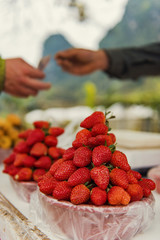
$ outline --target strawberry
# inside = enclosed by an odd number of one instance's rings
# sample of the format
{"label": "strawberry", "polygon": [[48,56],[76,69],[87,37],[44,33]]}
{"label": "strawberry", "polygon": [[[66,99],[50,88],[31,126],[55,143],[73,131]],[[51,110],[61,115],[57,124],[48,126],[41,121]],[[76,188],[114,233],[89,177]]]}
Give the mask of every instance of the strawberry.
{"label": "strawberry", "polygon": [[136,178],[131,170],[130,169],[127,173],[129,183],[132,184],[133,184],[136,183],[134,184],[138,183],[138,182],[137,178]]}
{"label": "strawberry", "polygon": [[155,190],[156,186],[155,182],[153,180],[146,178],[142,178],[141,182],[140,180],[139,183],[142,182],[143,182],[143,184],[147,186],[150,190]]}
{"label": "strawberry", "polygon": [[95,184],[103,190],[104,190],[108,187],[109,181],[109,171],[107,167],[103,165],[100,166],[92,168],[90,174],[91,172],[91,178],[94,180]]}
{"label": "strawberry", "polygon": [[68,181],[69,185],[73,187],[74,186],[81,184],[86,184],[84,183],[89,182],[91,181],[90,170],[88,168],[84,167],[78,169],[69,177]]}
{"label": "strawberry", "polygon": [[43,144],[44,143],[38,142],[34,144],[31,149],[30,152],[31,155],[37,157],[43,156],[47,154],[47,147]]}
{"label": "strawberry", "polygon": [[[53,178],[54,181],[55,179],[51,174],[49,171],[47,172],[43,175],[38,178],[38,186],[40,187],[42,183],[43,185],[43,182],[47,181],[51,178]],[[39,170],[44,170],[42,169],[36,169]]]}
{"label": "strawberry", "polygon": [[57,183],[53,191],[53,197],[59,200],[69,200],[70,198],[71,193],[72,189],[72,187],[67,183],[69,182],[63,181],[58,183]]}
{"label": "strawberry", "polygon": [[110,138],[111,137],[113,144],[116,142],[116,138],[115,134],[111,133],[109,133]]}
{"label": "strawberry", "polygon": [[58,148],[56,147],[50,147],[48,150],[49,157],[50,155],[54,160],[60,158],[62,156]]}
{"label": "strawberry", "polygon": [[31,167],[29,168],[33,167],[36,160],[37,159],[32,156],[26,155],[22,160],[23,165],[26,167]]}
{"label": "strawberry", "polygon": [[10,176],[14,176],[18,173],[21,168],[20,167],[16,167],[12,164],[8,164],[10,165],[6,164],[4,168],[3,173],[6,173],[10,175]]}
{"label": "strawberry", "polygon": [[22,167],[14,177],[15,180],[20,181],[30,181],[32,178],[32,170],[29,168],[24,167],[23,169]]}
{"label": "strawberry", "polygon": [[51,158],[48,156],[41,156],[36,162],[35,160],[34,166],[37,168],[42,168],[47,170],[51,167],[52,163]]}
{"label": "strawberry", "polygon": [[9,155],[10,156],[3,160],[4,165],[5,164],[9,164],[13,163],[16,157],[16,153],[14,152],[13,152]]}
{"label": "strawberry", "polygon": [[55,136],[53,137],[58,137],[60,135],[64,133],[64,129],[60,127],[50,127],[48,131],[50,135]]}
{"label": "strawberry", "polygon": [[90,197],[90,191],[85,185],[81,184],[76,186],[72,189],[70,199],[70,201],[74,204],[76,205],[88,202],[88,201]]}
{"label": "strawberry", "polygon": [[46,173],[45,169],[35,169],[33,173],[33,180],[37,182],[39,181],[42,176]]}
{"label": "strawberry", "polygon": [[43,129],[33,129],[30,133],[28,137],[27,138],[26,142],[28,146],[32,146],[34,144],[38,142],[40,142],[44,141],[45,137],[45,133],[41,130]]}
{"label": "strawberry", "polygon": [[27,139],[30,134],[33,130],[32,129],[28,129],[24,131],[23,131],[18,134],[18,137],[23,139]]}
{"label": "strawberry", "polygon": [[51,178],[45,179],[40,181],[39,184],[39,190],[45,194],[49,195],[53,195],[52,194],[56,186],[59,182],[53,177]]}
{"label": "strawberry", "polygon": [[116,168],[114,168],[110,173],[110,180],[113,185],[119,186],[125,189],[128,187],[129,183],[127,174],[124,170]]}
{"label": "strawberry", "polygon": [[54,175],[54,176],[57,180],[62,181],[67,180],[77,169],[72,160],[67,160],[63,162],[56,171]]}
{"label": "strawberry", "polygon": [[20,153],[16,154],[16,155],[13,165],[14,163],[14,166],[18,167],[23,166],[23,159],[28,156],[26,153]]}
{"label": "strawberry", "polygon": [[22,153],[29,153],[30,149],[31,148],[27,145],[26,141],[22,140],[24,141],[19,141],[16,145],[13,150],[15,151],[13,152]]}
{"label": "strawberry", "polygon": [[49,136],[46,136],[44,142],[47,146],[52,147],[52,146],[55,147],[56,146],[58,142],[57,138],[51,135],[47,135]]}
{"label": "strawberry", "polygon": [[103,112],[99,111],[96,111],[82,121],[80,124],[81,127],[84,128],[90,129],[91,128],[95,125],[99,123],[103,123],[104,125],[105,121],[105,116]]}
{"label": "strawberry", "polygon": [[108,126],[107,126],[103,123],[99,123],[95,125],[94,125],[91,131],[92,136],[102,135],[106,135],[108,132]]}
{"label": "strawberry", "polygon": [[57,147],[60,157],[62,157],[64,155],[65,149],[60,147]]}
{"label": "strawberry", "polygon": [[88,139],[85,137],[81,138],[79,138],[75,139],[72,143],[72,146],[75,148],[79,148],[85,146],[87,146],[88,142]]}
{"label": "strawberry", "polygon": [[74,154],[73,163],[78,167],[84,167],[90,164],[91,162],[92,156],[92,152],[89,148],[85,147],[81,147],[77,149]]}
{"label": "strawberry", "polygon": [[127,159],[126,155],[122,152],[118,150],[117,150],[112,154],[111,163],[114,167],[118,167],[126,171],[129,171],[130,170],[130,166]]}
{"label": "strawberry", "polygon": [[87,138],[87,139],[91,137],[92,136],[91,131],[90,131],[87,129],[83,129],[79,131],[76,135],[76,139]]}
{"label": "strawberry", "polygon": [[130,173],[131,171],[132,173],[137,180],[140,180],[142,177],[142,175],[137,171],[130,169]]}
{"label": "strawberry", "polygon": [[98,146],[93,149],[92,156],[92,161],[95,166],[100,166],[101,164],[109,162],[111,160],[112,154],[111,150],[108,147],[101,145],[99,146]]}
{"label": "strawberry", "polygon": [[34,121],[33,124],[35,128],[46,129],[48,129],[50,127],[50,123],[46,121]]}
{"label": "strawberry", "polygon": [[57,160],[52,164],[52,165],[49,170],[49,171],[52,175],[53,177],[56,171],[65,160],[66,159],[62,158]]}
{"label": "strawberry", "polygon": [[106,191],[101,189],[98,187],[94,187],[91,191],[91,196],[90,196],[92,203],[98,206],[104,205],[106,203],[107,199],[107,193]]}
{"label": "strawberry", "polygon": [[148,197],[151,193],[151,191],[149,187],[147,186],[145,182],[141,181],[139,181],[138,184],[142,187],[143,191],[143,195],[144,197]]}
{"label": "strawberry", "polygon": [[66,149],[63,155],[63,158],[66,160],[72,160],[74,156],[75,150],[75,148],[73,147],[69,147],[71,148]]}
{"label": "strawberry", "polygon": [[108,192],[108,203],[111,205],[128,205],[130,201],[131,198],[129,194],[122,188],[118,186],[113,186]]}
{"label": "strawberry", "polygon": [[129,194],[131,197],[131,201],[140,201],[143,197],[143,188],[138,184],[129,184],[128,188],[126,190]]}

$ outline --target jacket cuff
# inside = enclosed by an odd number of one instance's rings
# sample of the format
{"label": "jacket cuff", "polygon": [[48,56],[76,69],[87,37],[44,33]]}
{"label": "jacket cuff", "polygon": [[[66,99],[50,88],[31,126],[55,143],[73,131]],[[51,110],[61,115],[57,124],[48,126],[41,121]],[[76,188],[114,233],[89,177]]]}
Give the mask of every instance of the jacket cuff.
{"label": "jacket cuff", "polygon": [[1,93],[4,87],[5,73],[5,60],[1,58],[0,59],[0,91]]}

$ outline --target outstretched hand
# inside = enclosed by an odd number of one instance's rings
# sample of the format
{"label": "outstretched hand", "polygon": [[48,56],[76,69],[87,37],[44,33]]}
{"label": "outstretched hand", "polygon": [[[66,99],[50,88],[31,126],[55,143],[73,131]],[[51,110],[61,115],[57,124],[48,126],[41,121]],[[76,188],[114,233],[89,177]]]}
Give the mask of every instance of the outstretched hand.
{"label": "outstretched hand", "polygon": [[5,73],[4,92],[14,96],[21,97],[36,96],[40,90],[46,90],[50,88],[52,84],[40,81],[40,79],[44,79],[45,75],[42,71],[38,69],[33,67],[23,60],[24,59],[19,58],[15,58],[11,59],[6,59],[5,62]]}
{"label": "outstretched hand", "polygon": [[55,56],[55,59],[57,63],[63,70],[72,74],[78,75],[82,75],[89,74],[95,71],[100,70],[106,70],[108,67],[108,60],[106,55],[103,50],[91,51],[93,50],[82,49],[72,48],[74,49],[70,49],[58,52]]}

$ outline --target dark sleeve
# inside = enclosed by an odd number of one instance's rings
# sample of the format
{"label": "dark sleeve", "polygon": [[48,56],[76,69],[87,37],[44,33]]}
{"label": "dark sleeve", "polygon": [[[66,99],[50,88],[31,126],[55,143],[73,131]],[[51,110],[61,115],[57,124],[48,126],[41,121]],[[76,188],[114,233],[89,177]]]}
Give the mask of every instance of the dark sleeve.
{"label": "dark sleeve", "polygon": [[135,79],[142,76],[153,76],[160,75],[160,43],[153,43],[155,44],[146,45],[142,47],[137,47],[113,49],[106,49],[104,50],[109,58],[109,69],[105,72],[111,76],[112,77],[114,77],[122,79],[130,78]]}

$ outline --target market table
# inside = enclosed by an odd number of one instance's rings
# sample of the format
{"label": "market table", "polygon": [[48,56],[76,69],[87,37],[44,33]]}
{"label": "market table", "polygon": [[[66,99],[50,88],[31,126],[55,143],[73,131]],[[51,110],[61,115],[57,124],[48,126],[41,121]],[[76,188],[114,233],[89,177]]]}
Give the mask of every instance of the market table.
{"label": "market table", "polygon": [[[42,227],[42,225],[38,226],[34,226],[34,221],[31,217],[31,211],[30,204],[21,200],[17,195],[12,187],[11,182],[10,184],[9,176],[3,173],[2,172],[3,166],[1,163],[0,168],[0,203],[5,202],[6,209],[8,204],[8,210],[11,214],[16,215],[15,219],[12,217],[8,221],[8,217],[7,213],[5,216],[4,212],[0,211],[0,232],[5,230],[5,234],[10,234],[8,233],[7,232],[7,227],[11,229],[12,228],[12,224],[15,225],[15,220],[16,222],[17,226],[16,231],[13,225],[12,238],[8,237],[10,238],[0,236],[0,240],[13,240],[11,239],[20,240],[24,239],[28,240],[32,239],[41,240],[45,240],[49,239],[56,240],[60,240],[59,238],[55,237],[53,233],[52,233],[47,229]],[[160,238],[160,195],[153,191],[153,194],[155,198],[155,216],[150,226],[144,233],[138,234],[132,239],[134,240],[150,240],[154,239],[155,240],[159,240]],[[5,226],[4,220],[5,222],[9,221],[10,222],[11,226]],[[23,234],[24,238],[20,237],[20,233],[21,233]],[[17,228],[19,224],[22,229]],[[1,204],[0,210],[2,210],[2,206]],[[27,233],[28,235],[30,237],[27,237]],[[20,219],[19,221],[16,219]],[[25,232],[26,236],[24,236]],[[11,205],[9,203],[10,201]]]}

